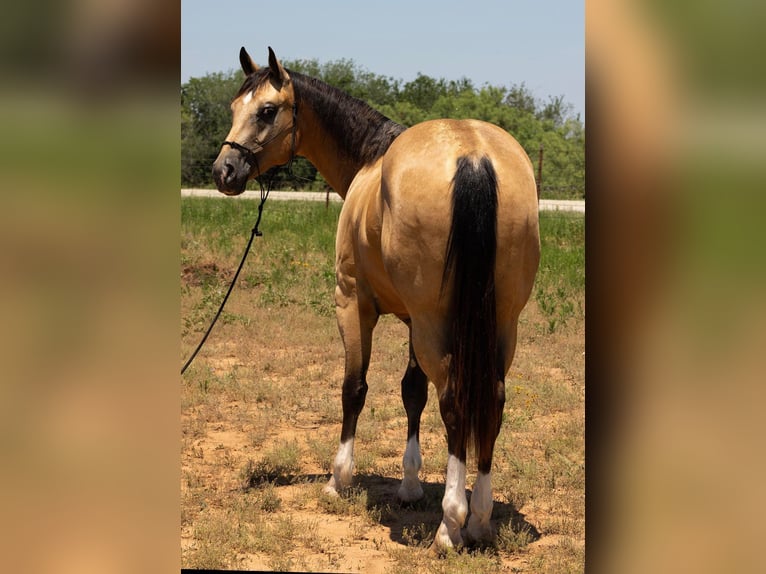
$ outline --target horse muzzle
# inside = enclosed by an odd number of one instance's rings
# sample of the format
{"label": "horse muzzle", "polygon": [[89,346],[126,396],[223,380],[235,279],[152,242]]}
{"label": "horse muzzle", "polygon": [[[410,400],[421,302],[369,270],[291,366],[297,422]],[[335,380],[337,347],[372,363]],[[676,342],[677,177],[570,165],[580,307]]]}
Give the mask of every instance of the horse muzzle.
{"label": "horse muzzle", "polygon": [[238,195],[244,192],[252,169],[250,165],[240,153],[236,151],[223,150],[213,164],[212,171],[213,178],[217,188],[220,192],[229,195]]}

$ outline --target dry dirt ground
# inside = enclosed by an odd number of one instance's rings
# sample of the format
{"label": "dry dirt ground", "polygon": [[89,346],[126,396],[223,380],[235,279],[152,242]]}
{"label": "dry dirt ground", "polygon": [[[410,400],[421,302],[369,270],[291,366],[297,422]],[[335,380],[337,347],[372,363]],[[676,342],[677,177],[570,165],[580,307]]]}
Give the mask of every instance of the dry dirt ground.
{"label": "dry dirt ground", "polygon": [[[252,290],[236,292],[200,355],[181,381],[182,413],[181,462],[181,546],[183,567],[251,570],[368,572],[372,573],[426,571],[581,572],[584,566],[585,517],[584,512],[584,328],[582,318],[569,321],[550,334],[534,300],[525,308],[520,325],[520,339],[514,363],[506,378],[507,398],[503,428],[497,443],[493,474],[494,509],[492,521],[501,534],[495,546],[437,559],[426,550],[439,523],[447,455],[444,433],[432,387],[422,426],[424,501],[402,507],[394,497],[401,477],[401,459],[406,441],[406,421],[398,386],[407,360],[407,329],[393,318],[383,317],[375,332],[367,402],[359,423],[354,486],[340,501],[322,496],[340,431],[343,353],[334,318],[306,310],[251,306]],[[186,358],[200,337],[197,331],[184,334],[181,354]],[[191,313],[195,296],[192,288],[182,300],[182,314]],[[468,490],[475,478],[469,458]]]}

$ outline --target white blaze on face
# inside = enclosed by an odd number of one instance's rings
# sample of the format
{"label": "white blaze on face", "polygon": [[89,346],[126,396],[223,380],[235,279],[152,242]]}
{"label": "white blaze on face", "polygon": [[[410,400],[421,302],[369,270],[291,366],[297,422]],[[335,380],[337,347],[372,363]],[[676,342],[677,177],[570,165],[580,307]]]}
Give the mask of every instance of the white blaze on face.
{"label": "white blaze on face", "polygon": [[251,90],[244,96],[243,100],[243,104],[245,105],[249,104],[253,97],[253,91]]}

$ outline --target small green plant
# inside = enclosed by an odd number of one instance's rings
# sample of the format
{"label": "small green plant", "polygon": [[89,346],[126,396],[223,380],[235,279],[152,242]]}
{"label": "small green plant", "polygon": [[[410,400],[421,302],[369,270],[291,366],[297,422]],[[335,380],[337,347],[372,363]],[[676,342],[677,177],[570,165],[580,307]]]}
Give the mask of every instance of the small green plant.
{"label": "small green plant", "polygon": [[497,545],[500,550],[513,554],[523,551],[526,547],[534,538],[528,526],[524,525],[517,529],[514,529],[512,521],[501,526],[498,531],[497,538]]}
{"label": "small green plant", "polygon": [[270,513],[278,511],[280,509],[282,502],[281,498],[279,497],[273,484],[270,483],[261,489],[259,500],[259,508],[265,512]]}
{"label": "small green plant", "polygon": [[300,449],[295,441],[279,443],[259,461],[249,459],[240,472],[241,485],[243,489],[247,489],[259,486],[265,483],[290,483],[300,469]]}
{"label": "small green plant", "polygon": [[403,527],[402,533],[402,537],[405,543],[409,546],[424,548],[428,548],[433,542],[435,535],[435,529],[429,527],[423,523],[421,523],[413,527]]}
{"label": "small green plant", "polygon": [[547,321],[547,333],[551,334],[555,332],[557,327],[565,325],[572,316],[574,309],[574,305],[572,301],[567,299],[567,293],[562,287],[558,287],[554,290],[546,290],[539,286],[535,293],[536,300],[541,310]]}
{"label": "small green plant", "polygon": [[322,493],[318,501],[319,507],[325,512],[332,514],[362,516],[366,514],[368,504],[367,491],[357,487],[350,487],[336,496],[329,495]]}

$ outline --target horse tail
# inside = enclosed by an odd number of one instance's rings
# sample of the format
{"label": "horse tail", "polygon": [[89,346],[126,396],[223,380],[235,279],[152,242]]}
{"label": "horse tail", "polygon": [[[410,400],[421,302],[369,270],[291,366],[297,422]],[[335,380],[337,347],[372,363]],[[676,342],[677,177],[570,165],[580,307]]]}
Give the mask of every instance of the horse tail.
{"label": "horse tail", "polygon": [[452,184],[452,218],[442,279],[442,292],[452,277],[452,295],[450,303],[450,331],[448,336],[450,357],[448,391],[455,399],[457,448],[464,453],[472,440],[478,460],[487,459],[482,453],[488,454],[490,462],[493,445],[500,427],[502,414],[497,407],[497,384],[501,377],[499,371],[496,315],[495,268],[497,241],[497,177],[491,161],[486,155],[477,160],[463,155],[458,160]]}

